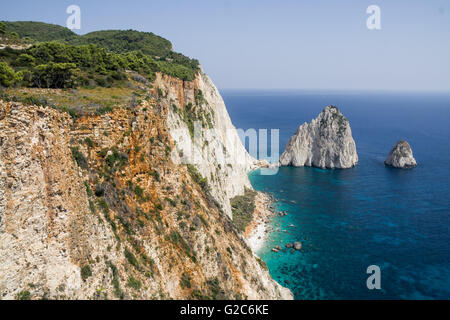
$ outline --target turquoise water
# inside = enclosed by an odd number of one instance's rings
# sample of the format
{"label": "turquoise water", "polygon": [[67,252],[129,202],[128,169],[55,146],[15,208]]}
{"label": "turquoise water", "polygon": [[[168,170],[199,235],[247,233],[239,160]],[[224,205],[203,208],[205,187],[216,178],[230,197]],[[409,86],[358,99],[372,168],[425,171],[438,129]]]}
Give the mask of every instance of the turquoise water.
{"label": "turquoise water", "polygon": [[[436,94],[376,93],[275,92],[258,91],[224,91],[223,95],[233,122],[237,128],[280,128],[280,153],[284,148],[288,139],[304,121],[310,121],[328,104],[337,105],[350,121],[360,160],[356,167],[348,170],[325,170],[314,168],[281,168],[276,175],[259,175],[257,171],[250,174],[250,179],[255,189],[272,193],[277,200],[275,205],[278,210],[288,212],[287,217],[275,217],[271,224],[273,229],[264,247],[258,253],[267,263],[272,276],[281,284],[291,289],[297,299],[450,299],[450,95]],[[411,171],[386,168],[383,162],[394,143],[403,138],[410,143],[419,166]],[[381,290],[368,290],[366,286],[366,270],[369,265],[378,265],[381,269]],[[292,241],[302,241],[303,249],[293,253],[289,251],[276,253],[270,250],[277,245],[283,246]]]}

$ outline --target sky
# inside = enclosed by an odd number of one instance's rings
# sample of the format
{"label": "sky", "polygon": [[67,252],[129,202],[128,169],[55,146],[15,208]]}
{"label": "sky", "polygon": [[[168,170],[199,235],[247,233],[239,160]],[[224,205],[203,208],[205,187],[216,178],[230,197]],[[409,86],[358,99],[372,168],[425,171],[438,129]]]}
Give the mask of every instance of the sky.
{"label": "sky", "polygon": [[[66,25],[67,16],[66,9],[70,4],[78,5],[81,10],[81,29],[77,33],[84,34],[92,31],[110,29],[133,29],[155,33],[171,41],[176,51],[198,59],[206,72],[220,89],[280,89],[357,90],[444,91],[450,92],[450,1],[446,0],[277,0],[169,0],[87,1],[83,0],[33,1],[19,0],[9,1],[1,0],[0,5],[0,20],[15,21],[31,20]],[[380,9],[381,30],[368,30],[366,23],[370,15],[365,12],[369,5],[377,5]]]}

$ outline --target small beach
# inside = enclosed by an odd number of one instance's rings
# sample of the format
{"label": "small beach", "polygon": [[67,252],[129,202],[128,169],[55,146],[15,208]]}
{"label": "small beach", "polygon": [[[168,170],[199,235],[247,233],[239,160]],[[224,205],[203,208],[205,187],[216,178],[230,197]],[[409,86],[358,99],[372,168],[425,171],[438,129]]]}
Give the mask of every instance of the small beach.
{"label": "small beach", "polygon": [[275,213],[271,208],[273,200],[271,196],[267,194],[262,192],[258,192],[255,198],[255,209],[252,221],[247,227],[245,231],[244,236],[247,242],[250,247],[255,253],[260,250],[263,246],[267,236],[269,225],[271,219]]}

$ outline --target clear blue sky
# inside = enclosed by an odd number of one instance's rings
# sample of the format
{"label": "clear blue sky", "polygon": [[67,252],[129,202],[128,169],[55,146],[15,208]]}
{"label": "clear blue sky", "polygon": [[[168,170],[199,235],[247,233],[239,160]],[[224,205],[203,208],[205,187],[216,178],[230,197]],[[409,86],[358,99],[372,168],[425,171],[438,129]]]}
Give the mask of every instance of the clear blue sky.
{"label": "clear blue sky", "polygon": [[[199,59],[204,68],[219,88],[313,89],[433,90],[450,91],[450,0],[323,0],[271,1],[220,0],[96,1],[91,0],[49,1],[43,0],[35,1],[15,0],[0,2],[0,20],[34,20],[65,25],[67,17],[66,9],[69,4],[80,5],[82,15],[82,33],[104,29],[134,29],[153,32],[166,38],[173,43],[175,50]],[[371,3],[381,7],[381,30],[375,31],[366,29],[366,9]]]}

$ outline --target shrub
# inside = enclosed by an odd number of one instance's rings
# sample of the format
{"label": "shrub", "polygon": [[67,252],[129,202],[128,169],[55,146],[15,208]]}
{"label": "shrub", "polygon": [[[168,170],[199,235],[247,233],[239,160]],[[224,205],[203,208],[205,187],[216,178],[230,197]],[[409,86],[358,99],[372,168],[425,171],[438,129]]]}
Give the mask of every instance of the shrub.
{"label": "shrub", "polygon": [[216,278],[208,280],[206,282],[211,295],[212,300],[216,300],[221,297],[217,296],[220,294],[222,290],[221,290],[218,278],[216,276]]}
{"label": "shrub", "polygon": [[96,212],[95,206],[93,201],[92,200],[88,200],[89,206],[91,213],[95,214]]}
{"label": "shrub", "polygon": [[268,270],[268,266],[267,266],[266,262],[264,262],[261,258],[257,257],[256,258],[257,260],[260,265],[263,269]]}
{"label": "shrub", "polygon": [[95,189],[95,194],[97,197],[101,197],[104,196],[105,192],[105,190],[103,186],[101,185],[97,185]]}
{"label": "shrub", "polygon": [[158,171],[154,170],[151,172],[151,174],[156,181],[159,182],[160,180],[160,175]]}
{"label": "shrub", "polygon": [[67,112],[70,116],[70,117],[75,119],[79,117],[79,112],[74,109],[70,108],[63,106],[65,107],[61,107],[61,109],[63,112]]}
{"label": "shrub", "polygon": [[207,183],[207,179],[201,176],[201,175],[196,168],[192,164],[188,164],[187,167],[189,173],[194,181],[195,182],[200,185],[203,190],[206,191],[207,191],[208,188]]}
{"label": "shrub", "polygon": [[20,37],[18,33],[16,32],[11,32],[8,36],[11,38],[16,40],[20,39]]}
{"label": "shrub", "polygon": [[87,197],[92,197],[93,195],[93,193],[89,185],[85,180],[84,183],[87,195],[89,196]]}
{"label": "shrub", "polygon": [[244,194],[244,195],[234,197],[230,201],[232,209],[233,223],[240,232],[244,232],[248,224],[252,221],[253,217],[253,213],[255,209],[255,202],[256,192],[252,190],[246,188]]}
{"label": "shrub", "polygon": [[205,218],[202,214],[199,214],[199,217],[203,224],[204,224],[208,229],[209,225]]}
{"label": "shrub", "polygon": [[195,253],[189,245],[180,234],[176,231],[172,231],[168,237],[167,241],[168,240],[169,240],[176,245],[180,245],[185,252],[191,259],[193,262],[197,262],[196,261]]}
{"label": "shrub", "polygon": [[94,146],[94,144],[92,140],[88,137],[86,137],[84,141],[89,148],[93,148]]}
{"label": "shrub", "polygon": [[180,286],[184,289],[189,288],[187,289],[191,288],[191,279],[189,275],[187,273],[183,272],[180,282]]}
{"label": "shrub", "polygon": [[177,202],[176,201],[176,200],[166,197],[165,199],[172,207],[176,207]]}
{"label": "shrub", "polygon": [[109,211],[109,207],[107,203],[104,199],[105,198],[101,198],[98,200],[98,204],[100,208],[101,208],[104,213],[108,213]]}
{"label": "shrub", "polygon": [[122,154],[118,152],[114,147],[112,150],[112,154],[108,155],[105,160],[106,160],[106,163],[105,168],[108,173],[113,173],[122,168],[128,161],[128,157],[126,154]]}
{"label": "shrub", "polygon": [[192,292],[191,297],[192,300],[208,300],[209,298],[209,297],[203,294],[200,290],[196,289],[195,288]]}
{"label": "shrub", "polygon": [[140,198],[142,199],[144,196],[144,191],[140,186],[136,185],[135,185],[134,189],[134,193]]}
{"label": "shrub", "polygon": [[142,285],[140,281],[131,276],[130,276],[127,283],[128,286],[136,290],[138,290],[140,289]]}
{"label": "shrub", "polygon": [[14,62],[14,66],[23,67],[33,67],[36,59],[32,56],[28,54],[20,54],[16,60]]}
{"label": "shrub", "polygon": [[25,290],[20,292],[16,295],[16,299],[19,300],[29,300],[31,299],[31,295],[29,291],[27,290]]}
{"label": "shrub", "polygon": [[[110,225],[114,233],[115,233],[117,229],[117,225],[116,224],[111,218],[109,212],[109,207],[105,200],[103,198],[98,201],[98,205],[101,207],[105,218]],[[120,240],[119,237],[118,240]],[[116,236],[117,238],[117,235]]]}
{"label": "shrub", "polygon": [[137,269],[139,269],[139,263],[138,261],[132,252],[130,252],[126,247],[124,253],[124,254],[129,263],[135,267]]}
{"label": "shrub", "polygon": [[113,111],[113,108],[109,106],[105,106],[98,108],[97,113],[99,115],[105,114]]}
{"label": "shrub", "polygon": [[40,88],[44,87],[47,88],[68,88],[75,87],[77,78],[79,75],[80,71],[74,63],[58,63],[50,62],[47,64],[42,64],[35,67],[32,80],[33,84],[34,85]]}
{"label": "shrub", "polygon": [[107,265],[109,266],[112,271],[113,275],[113,279],[112,281],[114,289],[114,293],[117,298],[123,299],[124,297],[124,295],[120,287],[119,276],[118,270],[116,266],[112,263],[108,261],[107,260]]}
{"label": "shrub", "polygon": [[134,234],[134,232],[130,223],[123,217],[119,215],[118,218],[121,223],[123,226],[126,233],[130,235]]}
{"label": "shrub", "polygon": [[29,70],[21,70],[16,73],[17,80],[20,84],[22,86],[30,86],[32,82],[32,72]]}
{"label": "shrub", "polygon": [[18,79],[17,80],[16,74],[12,68],[5,62],[0,61],[0,85],[1,85],[5,87],[9,87],[15,83]]}
{"label": "shrub", "polygon": [[86,265],[81,268],[81,276],[83,281],[87,281],[86,280],[88,277],[92,276],[92,270],[90,266],[88,265]]}
{"label": "shrub", "polygon": [[88,169],[88,163],[86,159],[82,153],[80,152],[78,147],[71,147],[72,154],[73,158],[76,162],[80,168],[84,169]]}

